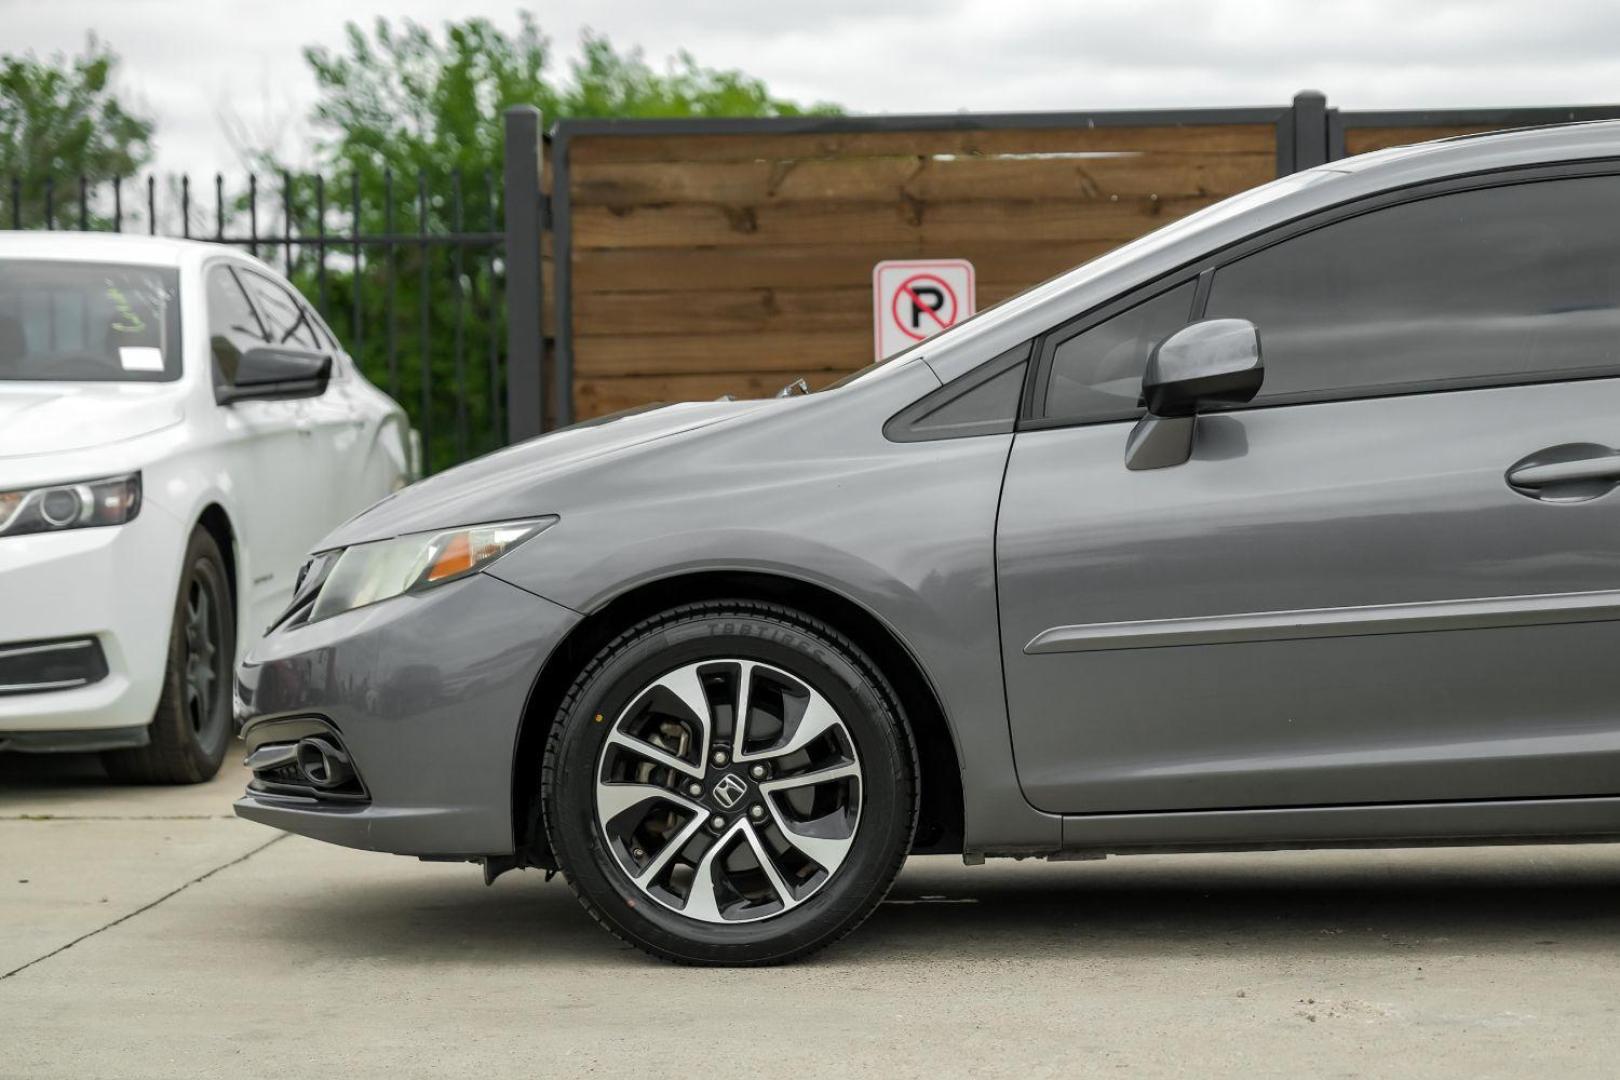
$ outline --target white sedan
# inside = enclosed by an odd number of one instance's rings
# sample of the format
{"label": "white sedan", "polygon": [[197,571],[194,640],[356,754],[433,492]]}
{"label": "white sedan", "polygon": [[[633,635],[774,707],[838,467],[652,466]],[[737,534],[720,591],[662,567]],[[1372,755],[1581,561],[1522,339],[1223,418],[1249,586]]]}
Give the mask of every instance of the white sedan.
{"label": "white sedan", "polygon": [[301,296],[263,263],[218,245],[116,235],[0,232],[0,751],[98,750],[114,777],[151,782],[199,782],[217,772],[231,734],[231,674],[235,660],[288,604],[305,550],[340,522],[407,483],[415,472],[412,435],[400,406],[361,376],[331,331]]}

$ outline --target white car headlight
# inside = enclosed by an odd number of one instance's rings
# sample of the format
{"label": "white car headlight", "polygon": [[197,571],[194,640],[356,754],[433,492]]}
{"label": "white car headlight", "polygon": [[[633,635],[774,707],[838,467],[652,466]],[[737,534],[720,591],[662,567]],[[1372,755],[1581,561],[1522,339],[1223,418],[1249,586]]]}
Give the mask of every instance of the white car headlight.
{"label": "white car headlight", "polygon": [[4,491],[0,491],[0,536],[14,535],[123,524],[138,516],[141,500],[141,478],[138,472],[119,476]]}
{"label": "white car headlight", "polygon": [[314,590],[316,596],[307,621],[314,621],[410,592],[432,587],[476,573],[557,521],[556,516],[536,519],[478,525],[361,544],[315,556],[300,572],[295,607]]}

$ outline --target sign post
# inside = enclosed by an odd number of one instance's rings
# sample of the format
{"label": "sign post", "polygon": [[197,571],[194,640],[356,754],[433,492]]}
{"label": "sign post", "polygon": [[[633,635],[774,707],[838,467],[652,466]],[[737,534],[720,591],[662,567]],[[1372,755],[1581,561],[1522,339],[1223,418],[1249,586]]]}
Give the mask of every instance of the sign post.
{"label": "sign post", "polygon": [[873,274],[874,298],[874,338],[875,358],[881,361],[967,318],[975,311],[975,278],[972,263],[962,259],[888,260],[876,264]]}

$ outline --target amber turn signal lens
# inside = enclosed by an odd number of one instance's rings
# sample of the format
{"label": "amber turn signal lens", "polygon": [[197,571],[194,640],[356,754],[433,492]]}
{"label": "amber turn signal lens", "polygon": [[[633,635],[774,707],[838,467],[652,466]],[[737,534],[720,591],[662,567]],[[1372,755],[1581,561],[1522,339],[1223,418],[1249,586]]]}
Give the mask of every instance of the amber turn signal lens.
{"label": "amber turn signal lens", "polygon": [[426,582],[437,582],[469,571],[475,565],[468,534],[464,532],[453,533],[426,573]]}

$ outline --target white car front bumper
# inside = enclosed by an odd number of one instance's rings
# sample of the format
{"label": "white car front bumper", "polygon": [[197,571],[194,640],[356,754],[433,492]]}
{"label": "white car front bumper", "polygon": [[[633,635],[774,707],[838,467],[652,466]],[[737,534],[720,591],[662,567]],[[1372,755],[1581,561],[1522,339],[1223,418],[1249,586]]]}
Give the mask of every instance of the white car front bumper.
{"label": "white car front bumper", "polygon": [[[34,683],[0,681],[0,750],[98,749],[143,743],[161,692],[180,564],[176,553],[184,550],[186,538],[178,521],[150,503],[127,525],[0,538],[0,671],[12,671],[6,679],[17,679],[16,650],[43,642],[94,642],[105,658],[106,675],[84,685],[30,690]],[[14,662],[5,664],[10,649]]]}

